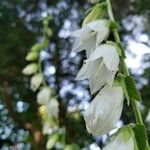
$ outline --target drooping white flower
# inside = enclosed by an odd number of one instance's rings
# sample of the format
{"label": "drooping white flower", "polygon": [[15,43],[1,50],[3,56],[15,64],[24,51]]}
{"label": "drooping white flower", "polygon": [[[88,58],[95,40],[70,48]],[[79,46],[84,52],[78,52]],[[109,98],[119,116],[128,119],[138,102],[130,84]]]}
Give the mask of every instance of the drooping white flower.
{"label": "drooping white flower", "polygon": [[124,133],[120,132],[122,133],[120,133],[115,137],[111,140],[113,141],[109,141],[111,142],[107,144],[109,145],[107,145],[102,149],[105,150],[135,150],[134,147],[134,140],[132,136],[127,137],[129,138],[124,138],[124,134],[123,136]]}
{"label": "drooping white flower", "polygon": [[59,109],[59,105],[58,101],[54,98],[53,98],[51,99],[50,99],[47,105],[47,109],[48,115],[56,118],[58,117]]}
{"label": "drooping white flower", "polygon": [[100,59],[95,60],[97,61],[89,62],[85,62],[85,63],[79,72],[76,78],[78,80],[89,79],[89,82],[91,94],[95,93],[97,91],[103,86],[107,84],[110,86],[112,85],[116,72],[117,71],[113,71],[113,72],[109,70],[108,69],[104,63],[102,59],[102,58]]}
{"label": "drooping white flower", "polygon": [[118,69],[119,62],[119,58],[115,45],[111,44],[102,44],[94,50],[91,54],[88,60],[86,60],[79,72],[76,78],[78,80],[89,79],[90,89],[91,93],[93,94],[103,86],[107,83],[110,87],[112,85],[115,75]]}
{"label": "drooping white flower", "polygon": [[36,63],[32,63],[28,65],[22,70],[22,73],[26,75],[30,75],[34,73],[38,70],[38,65]]}
{"label": "drooping white flower", "polygon": [[30,88],[34,91],[36,91],[39,87],[41,84],[43,79],[41,74],[39,73],[37,74],[35,74],[31,79],[30,84]]}
{"label": "drooping white flower", "polygon": [[77,38],[73,46],[73,51],[77,51],[78,52],[84,50],[86,50],[87,58],[93,50],[104,40],[106,39],[109,33],[109,22],[105,20],[96,20],[98,21],[94,21],[85,25],[80,29],[73,32],[72,35],[72,36]]}
{"label": "drooping white flower", "polygon": [[50,99],[51,93],[51,91],[49,87],[44,87],[37,95],[37,103],[41,105],[46,105]]}
{"label": "drooping white flower", "polygon": [[86,127],[89,133],[91,133],[94,135],[101,135],[106,133],[113,129],[118,121],[121,115],[123,104],[123,99],[124,101],[123,95],[123,91],[121,86],[116,86],[111,88],[107,86],[105,86],[98,94],[93,100],[90,105],[88,109],[83,113],[86,124]]}

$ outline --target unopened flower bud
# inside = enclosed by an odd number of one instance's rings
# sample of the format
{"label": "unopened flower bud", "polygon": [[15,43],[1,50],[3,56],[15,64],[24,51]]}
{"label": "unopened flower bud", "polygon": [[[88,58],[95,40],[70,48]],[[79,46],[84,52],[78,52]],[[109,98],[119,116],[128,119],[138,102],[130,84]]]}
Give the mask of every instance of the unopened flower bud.
{"label": "unopened flower bud", "polygon": [[38,70],[38,65],[36,63],[32,63],[28,65],[22,70],[22,73],[26,75],[30,75],[34,73]]}
{"label": "unopened flower bud", "polygon": [[106,8],[106,3],[101,3],[103,4],[98,4],[92,8],[92,9],[85,19],[84,20],[82,25],[84,25],[96,20],[101,19],[104,15]]}
{"label": "unopened flower bud", "polygon": [[58,117],[59,110],[58,106],[59,108],[59,103],[58,102],[55,98],[51,98],[53,99],[50,99],[47,105],[47,107],[48,115],[56,118]]}
{"label": "unopened flower bud", "polygon": [[29,52],[26,57],[27,62],[28,61],[31,61],[37,59],[39,54],[36,52]]}
{"label": "unopened flower bud", "polygon": [[41,74],[39,73],[35,75],[31,78],[30,87],[33,91],[36,91],[39,87],[42,82],[43,79]]}
{"label": "unopened flower bud", "polygon": [[50,99],[51,93],[51,91],[49,87],[44,87],[37,95],[37,103],[41,105],[46,105]]}

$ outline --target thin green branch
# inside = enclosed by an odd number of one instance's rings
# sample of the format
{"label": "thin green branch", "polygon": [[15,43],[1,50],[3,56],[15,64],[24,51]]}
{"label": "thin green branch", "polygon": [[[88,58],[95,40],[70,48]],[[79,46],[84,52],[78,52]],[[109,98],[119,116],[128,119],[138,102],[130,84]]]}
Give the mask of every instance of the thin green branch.
{"label": "thin green branch", "polygon": [[[143,125],[144,125],[140,111],[138,106],[138,102],[134,100],[131,101],[131,102],[133,109],[136,120],[137,123]],[[106,0],[107,4],[108,9],[107,7],[109,17],[114,23],[115,21],[115,20],[112,9],[111,5],[110,0]],[[125,62],[124,58],[120,58],[120,63],[122,67],[123,73],[127,76],[131,75],[130,74]],[[117,43],[121,43],[121,42],[118,31],[117,29],[114,29],[113,32],[116,44]],[[150,147],[148,143],[147,142],[147,146],[146,144],[148,150],[150,149]]]}
{"label": "thin green branch", "polygon": [[[131,101],[134,112],[136,120],[136,122],[143,125],[143,122],[141,114],[136,101],[132,101],[132,103]],[[109,16],[111,20],[115,22],[115,19],[113,14],[111,5],[110,0],[105,0],[107,1],[108,11]],[[127,67],[125,62],[123,58],[121,58],[120,61],[122,68],[123,71],[126,76],[130,75]],[[115,39],[116,43],[121,43],[118,31],[117,29],[114,29],[113,32]]]}

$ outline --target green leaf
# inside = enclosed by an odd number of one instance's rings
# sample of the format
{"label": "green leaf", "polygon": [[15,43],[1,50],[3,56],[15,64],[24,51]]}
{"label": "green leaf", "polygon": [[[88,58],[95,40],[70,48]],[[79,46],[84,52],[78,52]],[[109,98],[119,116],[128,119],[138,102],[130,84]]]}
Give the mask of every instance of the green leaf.
{"label": "green leaf", "polygon": [[146,130],[144,126],[139,124],[137,124],[133,129],[135,137],[138,147],[139,150],[146,150],[146,145],[148,141],[147,136]]}
{"label": "green leaf", "polygon": [[136,85],[134,79],[130,76],[126,76],[124,80],[125,84],[125,87],[127,92],[130,99],[131,100],[135,100],[140,101],[141,99],[141,97],[137,89],[136,90]]}
{"label": "green leaf", "polygon": [[76,144],[72,143],[74,144],[67,145],[64,150],[80,150],[80,147]]}

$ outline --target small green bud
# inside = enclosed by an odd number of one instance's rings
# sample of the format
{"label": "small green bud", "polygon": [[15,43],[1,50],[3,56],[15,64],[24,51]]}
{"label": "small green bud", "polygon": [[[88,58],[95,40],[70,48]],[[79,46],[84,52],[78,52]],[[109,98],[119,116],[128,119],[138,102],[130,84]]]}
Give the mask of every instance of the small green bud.
{"label": "small green bud", "polygon": [[44,26],[48,26],[49,25],[49,21],[52,19],[52,16],[53,15],[49,14],[45,17],[44,17],[41,19]]}
{"label": "small green bud", "polygon": [[48,149],[52,149],[54,147],[58,140],[59,136],[57,133],[52,135],[51,135],[46,145],[47,150]]}
{"label": "small green bud", "polygon": [[47,34],[50,38],[53,34],[53,32],[51,28],[47,28],[46,31]]}
{"label": "small green bud", "polygon": [[39,52],[43,49],[47,48],[49,43],[49,40],[45,37],[44,37],[41,43],[37,43],[32,46],[31,51],[34,51]]}
{"label": "small green bud", "polygon": [[39,43],[34,44],[31,48],[31,51],[39,52],[41,49],[41,44]]}
{"label": "small green bud", "polygon": [[92,2],[94,4],[99,2],[101,0],[91,0],[91,4]]}
{"label": "small green bud", "polygon": [[89,23],[95,20],[100,19],[104,16],[107,4],[106,3],[103,3],[95,5],[92,9],[88,14],[86,18],[84,20],[82,25],[84,25]]}
{"label": "small green bud", "polygon": [[39,53],[38,52],[34,52],[34,50],[32,53],[32,51],[28,53],[26,57],[27,62],[28,61],[32,61],[38,58]]}
{"label": "small green bud", "polygon": [[110,22],[110,27],[113,31],[113,29],[117,29],[121,27],[120,26],[117,22],[111,21]]}

